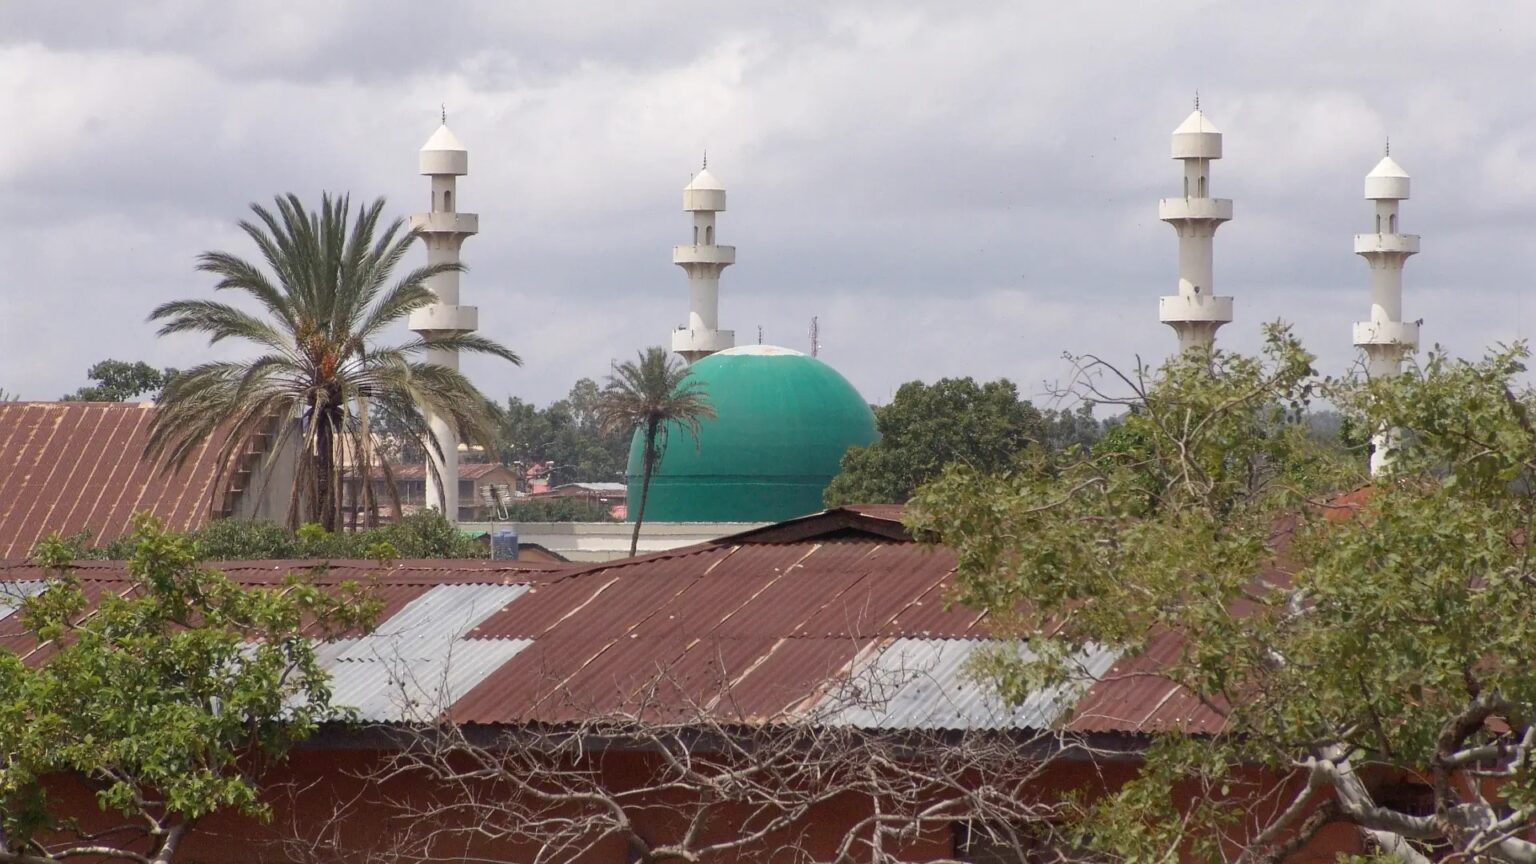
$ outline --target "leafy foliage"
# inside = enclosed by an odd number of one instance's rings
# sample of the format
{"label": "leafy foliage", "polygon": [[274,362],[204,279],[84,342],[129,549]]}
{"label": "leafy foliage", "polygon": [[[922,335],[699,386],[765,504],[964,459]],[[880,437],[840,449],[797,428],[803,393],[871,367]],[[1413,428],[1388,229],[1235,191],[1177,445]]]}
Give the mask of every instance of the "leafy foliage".
{"label": "leafy foliage", "polygon": [[1031,444],[1060,449],[1091,444],[1098,436],[1098,424],[1092,417],[1092,403],[1086,403],[1076,412],[1040,411],[1027,401],[1019,398],[1016,386],[1006,379],[979,384],[967,377],[942,379],[931,385],[915,380],[901,386],[890,404],[874,409],[881,439],[869,446],[851,448],[842,459],[841,470],[823,494],[829,506],[856,503],[905,503],[921,483],[934,479],[947,464],[963,464],[985,474],[1007,469]]}
{"label": "leafy foliage", "polygon": [[660,347],[652,347],[640,353],[636,361],[627,361],[615,367],[596,405],[596,415],[600,428],[611,434],[640,430],[643,437],[641,495],[633,516],[634,522],[630,555],[636,554],[651,479],[674,430],[687,433],[697,445],[701,421],[715,416],[702,382],[688,378],[688,368]]}
{"label": "leafy foliage", "polygon": [[[312,559],[365,560],[384,558],[433,559],[464,559],[488,557],[485,546],[464,536],[438,512],[428,511],[377,528],[328,533],[315,524],[305,525],[297,533],[273,521],[229,519],[213,521],[203,528],[180,536],[195,548],[198,558],[215,561]],[[52,540],[78,559],[125,560],[131,557],[138,540],[134,535],[94,546],[87,532],[68,537]]]}
{"label": "leafy foliage", "polygon": [[[47,663],[29,665],[9,649],[0,651],[0,854],[47,862],[83,854],[145,862],[171,861],[184,835],[204,816],[225,809],[261,819],[269,813],[258,792],[261,773],[320,725],[348,715],[330,704],[330,692],[307,631],[325,638],[368,626],[379,607],[362,584],[346,584],[321,590],[298,574],[268,589],[242,588],[221,574],[198,566],[194,542],[166,534],[151,517],[140,516],[128,570],[132,590],[101,593],[94,609],[82,584],[70,569],[69,549],[55,539],[42,542],[36,558],[52,575],[44,592],[18,600],[24,634],[53,647]],[[107,824],[84,826],[52,794],[75,783],[93,794]]]}
{"label": "leafy foliage", "polygon": [[[1536,515],[1536,398],[1517,382],[1527,356],[1523,346],[1498,350],[1479,362],[1454,361],[1438,351],[1400,377],[1367,381],[1321,379],[1288,331],[1275,327],[1263,358],[1192,354],[1173,361],[1153,380],[1121,375],[1090,357],[1084,367],[1129,389],[1125,422],[1086,460],[1042,460],[993,477],[958,466],[917,496],[914,527],[956,548],[965,602],[991,609],[1038,652],[1032,663],[993,657],[986,670],[1011,696],[1047,684],[1083,678],[1070,658],[1091,644],[1128,653],[1171,652],[1157,673],[1193,697],[1220,731],[1199,739],[1165,731],[1136,779],[1081,811],[1082,831],[1105,854],[1138,861],[1173,861],[1181,849],[1202,860],[1282,860],[1330,824],[1351,825],[1371,848],[1410,862],[1451,853],[1469,860],[1536,861],[1536,780],[1532,750],[1536,737],[1536,564],[1529,555]],[[1390,472],[1362,489],[1364,457],[1308,434],[1304,410],[1316,395],[1331,399],[1351,430],[1391,430]],[[1259,783],[1251,769],[1262,766],[1273,780]]]}
{"label": "leafy foliage", "polygon": [[125,402],[140,396],[147,396],[154,400],[177,373],[175,368],[157,369],[142,361],[131,362],[108,359],[92,365],[86,375],[96,383],[60,397],[60,401],[111,402]]}
{"label": "leafy foliage", "polygon": [[598,501],[583,497],[573,497],[520,501],[507,505],[505,521],[516,522],[599,522],[616,521],[607,506]]}
{"label": "leafy foliage", "polygon": [[[397,345],[378,344],[386,331],[413,312],[437,301],[427,283],[432,276],[463,268],[457,264],[436,264],[411,270],[392,282],[394,271],[418,238],[398,219],[384,225],[382,198],[360,209],[353,220],[349,198],[324,196],[319,211],[308,211],[295,195],[278,197],[275,212],[253,203],[254,221],[241,221],[240,228],[259,249],[267,270],[226,252],[201,254],[197,268],[218,278],[215,289],[239,291],[262,308],[264,317],[210,299],[173,301],[154,309],[149,319],[162,322],[160,336],[186,332],[207,334],[210,344],[229,339],[251,344],[261,352],[250,360],[203,363],[176,376],[164,390],[150,430],[148,453],[170,471],[221,429],[229,432],[219,456],[226,467],[247,450],[278,451],[295,433],[301,440],[287,523],[314,521],[334,532],[343,513],[342,472],[348,451],[361,457],[351,467],[366,479],[388,467],[372,463],[365,420],[372,405],[412,439],[433,442],[426,415],[445,417],[465,441],[489,447],[494,443],[487,400],[459,371],[422,359],[430,348],[454,349],[521,362],[508,347],[473,333],[437,333],[430,341],[417,336]],[[362,482],[364,512],[376,519],[371,482]],[[271,447],[256,446],[259,437],[276,430]]]}
{"label": "leafy foliage", "polygon": [[513,396],[496,413],[496,454],[503,464],[521,463],[526,466],[553,463],[557,483],[580,482],[613,482],[622,479],[625,472],[629,447],[629,429],[603,429],[598,416],[601,391],[591,379],[584,378],[577,381],[566,398],[554,402],[542,409]]}

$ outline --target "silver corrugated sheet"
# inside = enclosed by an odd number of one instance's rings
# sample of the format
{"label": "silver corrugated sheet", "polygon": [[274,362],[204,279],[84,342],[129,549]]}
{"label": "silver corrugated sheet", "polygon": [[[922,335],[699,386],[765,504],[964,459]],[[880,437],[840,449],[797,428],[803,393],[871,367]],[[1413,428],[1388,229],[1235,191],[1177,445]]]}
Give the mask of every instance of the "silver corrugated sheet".
{"label": "silver corrugated sheet", "polygon": [[42,592],[49,584],[45,581],[12,581],[10,582],[0,582],[0,618],[6,617],[21,606],[22,601],[29,597],[34,596]]}
{"label": "silver corrugated sheet", "polygon": [[[896,638],[864,659],[848,682],[823,700],[820,709],[828,712],[830,723],[867,728],[914,729],[1049,729],[1068,714],[1091,680],[1073,686],[1048,688],[1032,693],[1016,707],[1005,704],[988,682],[976,680],[968,666],[978,650],[1002,645],[992,640]],[[1085,676],[1093,680],[1108,672],[1118,654],[1108,650],[1091,650],[1079,658]],[[1020,649],[1023,657],[1028,657],[1027,649]]]}
{"label": "silver corrugated sheet", "polygon": [[526,639],[462,639],[465,633],[527,592],[527,585],[492,585],[460,584],[435,586],[383,622],[368,636],[319,645],[317,655],[331,676],[333,704],[357,708],[363,719],[378,722],[431,720],[532,642]]}
{"label": "silver corrugated sheet", "polygon": [[364,720],[376,722],[432,721],[491,673],[533,642],[526,639],[499,639],[495,640],[454,640],[439,656],[414,660],[379,657],[367,660],[338,661],[331,665],[333,704],[356,708]]}
{"label": "silver corrugated sheet", "polygon": [[527,591],[528,585],[496,585],[463,584],[436,586],[412,601],[378,626],[372,634],[356,640],[351,647],[337,656],[338,661],[361,660],[377,657],[425,660],[440,657],[450,644]]}

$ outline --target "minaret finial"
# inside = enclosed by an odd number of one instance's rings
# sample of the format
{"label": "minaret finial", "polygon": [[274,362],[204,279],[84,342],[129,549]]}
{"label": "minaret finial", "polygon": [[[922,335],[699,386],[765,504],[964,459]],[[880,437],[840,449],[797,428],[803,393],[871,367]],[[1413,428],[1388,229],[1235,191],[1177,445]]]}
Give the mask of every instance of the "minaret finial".
{"label": "minaret finial", "polygon": [[1198,90],[1196,90],[1194,96],[1194,110],[1199,111],[1200,109],[1200,99]]}
{"label": "minaret finial", "polygon": [[442,102],[441,106],[441,123],[446,126],[446,104]]}
{"label": "minaret finial", "polygon": [[701,169],[707,170],[707,148],[704,148]]}
{"label": "minaret finial", "polygon": [[1384,156],[1390,156],[1390,137],[1386,136],[1385,140],[1384,151]]}

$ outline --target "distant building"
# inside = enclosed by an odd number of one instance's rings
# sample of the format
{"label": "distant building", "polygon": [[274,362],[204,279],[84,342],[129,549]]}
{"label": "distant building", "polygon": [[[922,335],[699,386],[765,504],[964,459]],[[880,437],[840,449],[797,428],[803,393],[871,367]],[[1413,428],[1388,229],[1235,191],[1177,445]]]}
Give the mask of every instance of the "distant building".
{"label": "distant building", "polygon": [[612,516],[617,519],[625,519],[627,491],[628,487],[625,483],[611,482],[578,482],[564,484],[527,496],[526,500],[532,501],[575,498],[594,502],[607,508]]}
{"label": "distant building", "polygon": [[[458,510],[457,519],[461,522],[476,522],[494,507],[494,502],[510,502],[517,493],[517,473],[506,465],[490,463],[473,464],[459,463],[457,490]],[[404,514],[409,515],[427,509],[436,509],[436,503],[428,500],[428,472],[423,464],[390,465],[390,473],[396,485]],[[371,482],[374,497],[383,519],[393,519],[393,502],[389,492],[389,482],[380,472],[374,471]],[[359,478],[354,473],[346,477],[346,503],[349,508],[363,508]]]}

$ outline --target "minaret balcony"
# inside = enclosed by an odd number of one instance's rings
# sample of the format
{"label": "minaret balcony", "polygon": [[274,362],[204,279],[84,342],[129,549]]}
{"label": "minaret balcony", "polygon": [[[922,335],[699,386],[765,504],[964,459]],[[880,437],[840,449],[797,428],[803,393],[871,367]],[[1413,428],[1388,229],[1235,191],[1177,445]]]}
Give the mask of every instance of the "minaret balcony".
{"label": "minaret balcony", "polygon": [[1204,322],[1227,323],[1233,320],[1233,297],[1176,294],[1159,298],[1159,321],[1163,323],[1194,322]]}
{"label": "minaret balcony", "polygon": [[408,317],[408,326],[410,330],[419,332],[440,331],[470,332],[478,330],[478,308],[474,306],[463,306],[438,303],[413,310]]}
{"label": "minaret balcony", "polygon": [[1358,347],[1365,348],[1371,346],[1399,346],[1414,349],[1419,343],[1419,324],[1415,322],[1367,321],[1355,323],[1353,327],[1353,342]]}
{"label": "minaret balcony", "polygon": [[680,245],[674,247],[673,260],[675,264],[704,264],[729,265],[735,262],[735,246],[699,245]]}
{"label": "minaret balcony", "polygon": [[1420,236],[1403,234],[1357,234],[1354,239],[1355,253],[1365,255],[1380,253],[1394,253],[1404,255],[1417,254],[1420,250]]}
{"label": "minaret balcony", "polygon": [[1178,221],[1197,220],[1223,222],[1233,219],[1233,208],[1231,199],[1191,198],[1164,198],[1159,201],[1159,219],[1163,221]]}
{"label": "minaret balcony", "polygon": [[734,330],[697,330],[681,327],[672,332],[671,347],[674,352],[686,355],[699,355],[718,352],[734,347]]}
{"label": "minaret balcony", "polygon": [[478,233],[478,214],[438,211],[416,214],[410,217],[410,225],[412,229],[423,233],[436,234],[453,234],[472,235]]}

